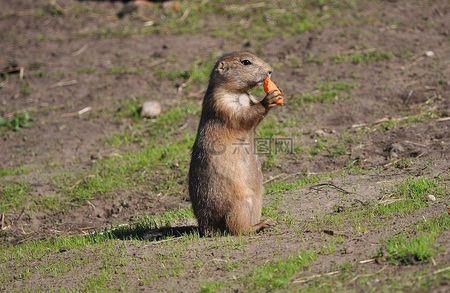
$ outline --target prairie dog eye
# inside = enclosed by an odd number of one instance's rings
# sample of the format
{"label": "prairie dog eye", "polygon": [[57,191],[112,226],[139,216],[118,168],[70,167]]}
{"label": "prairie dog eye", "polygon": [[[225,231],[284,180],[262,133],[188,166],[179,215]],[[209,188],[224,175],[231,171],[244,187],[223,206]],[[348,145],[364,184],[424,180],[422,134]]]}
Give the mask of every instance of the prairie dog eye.
{"label": "prairie dog eye", "polygon": [[246,65],[251,65],[252,63],[252,62],[246,59],[242,60],[241,61],[242,64],[248,66]]}

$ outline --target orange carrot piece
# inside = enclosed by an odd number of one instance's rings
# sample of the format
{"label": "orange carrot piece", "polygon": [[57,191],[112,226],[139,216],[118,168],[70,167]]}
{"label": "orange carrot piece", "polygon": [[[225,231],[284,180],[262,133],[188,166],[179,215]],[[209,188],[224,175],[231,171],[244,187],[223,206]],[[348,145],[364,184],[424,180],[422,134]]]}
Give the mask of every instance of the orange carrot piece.
{"label": "orange carrot piece", "polygon": [[[265,93],[268,93],[276,90],[281,92],[274,82],[268,77],[266,77],[263,82],[263,86]],[[283,98],[279,98],[276,102],[277,105],[284,105],[284,100]]]}

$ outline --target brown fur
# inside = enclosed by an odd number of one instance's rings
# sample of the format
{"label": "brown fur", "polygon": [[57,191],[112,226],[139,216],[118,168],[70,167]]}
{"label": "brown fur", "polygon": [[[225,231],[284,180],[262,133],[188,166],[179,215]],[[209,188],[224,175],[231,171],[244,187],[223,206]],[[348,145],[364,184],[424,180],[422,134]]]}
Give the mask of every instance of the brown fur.
{"label": "brown fur", "polygon": [[[209,84],[203,102],[203,107],[196,140],[193,147],[189,175],[189,192],[194,212],[202,233],[207,234],[226,231],[232,234],[245,234],[259,229],[265,226],[261,219],[262,196],[263,192],[262,175],[260,164],[254,150],[255,129],[279,97],[269,93],[260,103],[248,94],[249,90],[261,82],[273,70],[268,64],[249,52],[235,52],[222,57],[217,61],[211,74]],[[252,64],[244,65],[242,60],[249,60]]]}

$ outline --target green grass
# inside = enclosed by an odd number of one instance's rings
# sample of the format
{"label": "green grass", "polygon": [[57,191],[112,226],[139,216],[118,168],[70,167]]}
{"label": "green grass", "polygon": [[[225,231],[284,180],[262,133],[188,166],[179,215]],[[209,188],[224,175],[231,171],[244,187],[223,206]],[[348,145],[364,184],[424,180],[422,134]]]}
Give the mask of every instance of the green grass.
{"label": "green grass", "polygon": [[217,56],[213,54],[208,57],[209,58],[197,60],[192,63],[188,69],[184,70],[172,70],[174,71],[157,70],[156,73],[159,78],[168,79],[173,81],[180,80],[187,82],[187,89],[191,84],[198,85],[203,85],[207,84],[209,77],[214,65]]}
{"label": "green grass", "polygon": [[322,174],[320,175],[313,175],[302,177],[299,178],[291,182],[284,182],[272,183],[267,186],[266,187],[266,194],[269,195],[285,193],[287,191],[297,189],[308,185],[317,183],[322,180],[326,180],[331,178],[333,176],[330,174]]}
{"label": "green grass", "polygon": [[97,161],[89,174],[77,180],[73,184],[73,180],[63,183],[63,191],[70,195],[71,198],[78,201],[89,199],[96,195],[105,193],[118,188],[133,188],[145,182],[151,182],[157,179],[154,173],[157,168],[166,168],[170,162],[179,162],[185,164],[188,162],[189,152],[194,140],[194,136],[187,136],[179,141],[162,145],[151,144],[142,150],[134,152],[128,152],[120,155]]}
{"label": "green grass", "polygon": [[186,103],[185,105],[173,107],[165,111],[155,119],[148,121],[141,119],[139,111],[141,103],[139,99],[128,99],[123,101],[117,112],[117,118],[132,118],[133,123],[127,130],[113,135],[106,140],[107,143],[113,146],[127,145],[133,143],[139,143],[143,145],[148,145],[155,142],[157,140],[173,140],[173,134],[179,128],[181,123],[190,117],[197,117],[200,112],[200,108],[198,104],[192,103]]}
{"label": "green grass", "polygon": [[[94,36],[102,38],[128,38],[134,36],[159,35],[173,35],[184,34],[197,35],[201,34],[232,41],[252,40],[255,44],[273,37],[280,36],[287,37],[300,34],[307,31],[334,24],[341,19],[341,14],[345,11],[356,8],[353,0],[342,1],[326,1],[319,5],[308,1],[299,1],[295,2],[284,0],[276,3],[268,1],[262,3],[231,3],[220,1],[180,1],[181,9],[176,12],[156,6],[149,10],[148,18],[154,20],[154,26],[144,27],[121,23],[93,29],[76,35],[81,38]],[[346,23],[357,21],[355,17],[350,18],[346,15]]]}
{"label": "green grass", "polygon": [[0,214],[8,212],[8,211],[16,209],[24,205],[29,195],[29,191],[30,187],[26,182],[4,182],[6,183],[1,183],[0,188]]}
{"label": "green grass", "polygon": [[29,127],[30,125],[31,119],[29,113],[25,111],[26,112],[20,112],[14,113],[14,115],[10,118],[4,118],[0,117],[0,127],[5,127],[8,129],[15,130],[13,131],[18,131],[22,128]]}
{"label": "green grass", "polygon": [[397,213],[395,214],[406,215],[418,209],[428,206],[428,202],[426,196],[429,194],[440,195],[444,192],[439,186],[437,180],[424,177],[419,177],[415,178],[408,178],[396,186],[390,198],[387,198],[395,201],[387,204],[379,204],[374,209],[374,213],[380,216],[392,214]]}
{"label": "green grass", "polygon": [[[98,194],[103,194],[118,188],[131,188],[136,187],[145,182],[160,182],[160,183],[149,184],[153,191],[162,192],[170,190],[171,194],[181,190],[183,182],[179,179],[187,174],[187,165],[189,158],[189,152],[194,140],[194,134],[188,134],[174,138],[174,132],[179,130],[177,125],[185,120],[190,116],[198,115],[199,107],[195,104],[187,104],[182,107],[174,107],[161,114],[156,120],[142,123],[138,122],[133,128],[133,132],[127,131],[113,135],[107,142],[113,145],[119,145],[137,141],[142,142],[142,148],[137,151],[130,151],[97,161],[90,170],[80,176],[56,179],[61,190],[75,200],[80,201],[89,199]],[[132,117],[136,114],[137,103],[131,102],[125,104],[123,112]],[[167,167],[173,167],[173,164],[184,166],[174,170]],[[156,170],[165,175],[162,181],[158,176]]]}
{"label": "green grass", "polygon": [[85,236],[65,236],[55,237],[44,240],[35,240],[12,246],[5,247],[0,250],[0,263],[18,262],[36,259],[40,258],[47,254],[88,246],[92,244],[99,243],[114,239],[142,239],[149,230],[152,229],[171,226],[178,221],[195,218],[190,208],[182,208],[184,209],[170,210],[158,215],[151,215],[142,217],[134,223],[130,225],[123,225]]}
{"label": "green grass", "polygon": [[384,220],[388,219],[395,215],[402,216],[408,215],[419,209],[427,207],[429,204],[426,197],[427,194],[432,194],[439,198],[445,194],[443,189],[437,180],[424,177],[411,178],[406,179],[398,184],[393,189],[382,201],[378,202],[367,203],[361,207],[347,209],[342,212],[338,213],[317,216],[315,220],[308,224],[317,229],[330,228],[340,228],[349,227],[359,233],[366,233],[370,227],[380,227],[384,222]]}
{"label": "green grass", "polygon": [[430,111],[426,111],[400,119],[391,119],[383,122],[378,125],[378,129],[381,131],[385,133],[395,128],[400,125],[409,125],[422,122],[425,122],[439,117],[438,112],[434,111],[436,110],[432,110]]}
{"label": "green grass", "polygon": [[374,49],[363,52],[351,53],[342,55],[338,55],[334,56],[331,58],[334,63],[341,63],[350,62],[354,64],[356,64],[374,62],[389,60],[390,60],[395,56],[390,52],[386,52],[375,49]]}
{"label": "green grass", "polygon": [[390,262],[404,265],[413,264],[417,262],[425,262],[430,260],[434,255],[436,251],[435,244],[436,240],[442,233],[450,228],[450,216],[444,214],[435,218],[424,221],[415,226],[414,234],[403,232],[397,235],[395,235],[386,240],[384,247],[386,259]]}
{"label": "green grass", "polygon": [[203,293],[212,293],[216,292],[225,287],[225,284],[221,282],[213,281],[209,281],[211,282],[205,282],[200,285],[200,292]]}
{"label": "green grass", "polygon": [[284,259],[268,263],[256,269],[247,276],[244,280],[245,287],[255,290],[264,290],[271,291],[283,288],[292,278],[299,271],[307,267],[316,260],[317,254],[312,251],[302,251],[297,254],[290,256]]}
{"label": "green grass", "polygon": [[31,195],[31,188],[29,183],[24,181],[17,182],[11,181],[6,181],[4,182],[0,182],[0,214],[12,211],[19,211],[22,209],[27,212],[46,211],[63,211],[65,207],[65,204],[58,195]]}
{"label": "green grass", "polygon": [[305,93],[299,95],[294,97],[292,103],[297,106],[301,106],[307,103],[325,103],[330,102],[336,100],[340,98],[347,98],[349,91],[356,87],[356,85],[348,82],[342,81],[337,82],[333,82],[319,83],[314,91]]}
{"label": "green grass", "polygon": [[279,207],[282,200],[285,192],[303,187],[309,185],[314,184],[322,180],[325,180],[331,178],[332,174],[324,174],[320,175],[314,175],[310,176],[302,177],[291,182],[287,182],[271,183],[265,187],[266,195],[270,201],[262,206],[262,216],[278,221],[282,221],[290,225],[293,223],[292,217],[289,213],[285,214],[281,214],[279,211]]}
{"label": "green grass", "polygon": [[122,101],[120,106],[117,110],[116,113],[115,118],[130,118],[134,120],[135,121],[139,121],[137,120],[141,119],[140,112],[142,101],[140,101],[144,99],[138,98],[128,98]]}
{"label": "green grass", "polygon": [[418,271],[413,272],[410,270],[396,270],[391,273],[388,269],[380,272],[378,268],[369,270],[356,265],[353,267],[350,263],[345,263],[347,268],[340,268],[341,272],[337,275],[333,276],[324,276],[314,279],[308,283],[297,286],[294,284],[285,289],[290,292],[352,292],[356,290],[363,292],[393,292],[422,291],[427,292],[431,290],[445,286],[450,279],[450,269],[437,274],[434,273],[439,270],[439,267],[428,265],[425,266]]}
{"label": "green grass", "polygon": [[265,117],[265,118],[257,128],[257,138],[258,140],[256,145],[258,154],[266,156],[265,160],[263,161],[262,166],[264,170],[269,170],[273,168],[276,164],[278,159],[278,155],[275,150],[275,138],[280,137],[287,136],[283,128],[287,126],[286,123],[279,122],[274,115],[270,115]]}
{"label": "green grass", "polygon": [[21,175],[28,173],[30,170],[30,168],[25,166],[19,166],[17,167],[6,167],[0,168],[0,177],[10,176],[14,176]]}
{"label": "green grass", "polygon": [[115,280],[119,279],[120,286],[125,290],[126,276],[122,273],[129,261],[124,244],[120,244],[116,245],[112,243],[105,243],[101,248],[97,256],[98,260],[98,266],[96,270],[85,278],[83,286],[83,291],[88,292],[108,291],[112,289],[111,284],[114,278]]}

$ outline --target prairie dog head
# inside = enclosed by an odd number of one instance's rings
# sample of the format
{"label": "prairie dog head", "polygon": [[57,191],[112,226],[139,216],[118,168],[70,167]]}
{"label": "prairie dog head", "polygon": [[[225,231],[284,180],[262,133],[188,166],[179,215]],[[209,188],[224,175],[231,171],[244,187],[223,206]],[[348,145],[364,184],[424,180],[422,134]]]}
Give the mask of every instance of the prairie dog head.
{"label": "prairie dog head", "polygon": [[272,67],[264,61],[252,53],[244,51],[230,53],[223,56],[218,59],[211,74],[210,82],[216,86],[231,92],[243,93],[258,85],[261,85],[264,79],[272,73]]}

